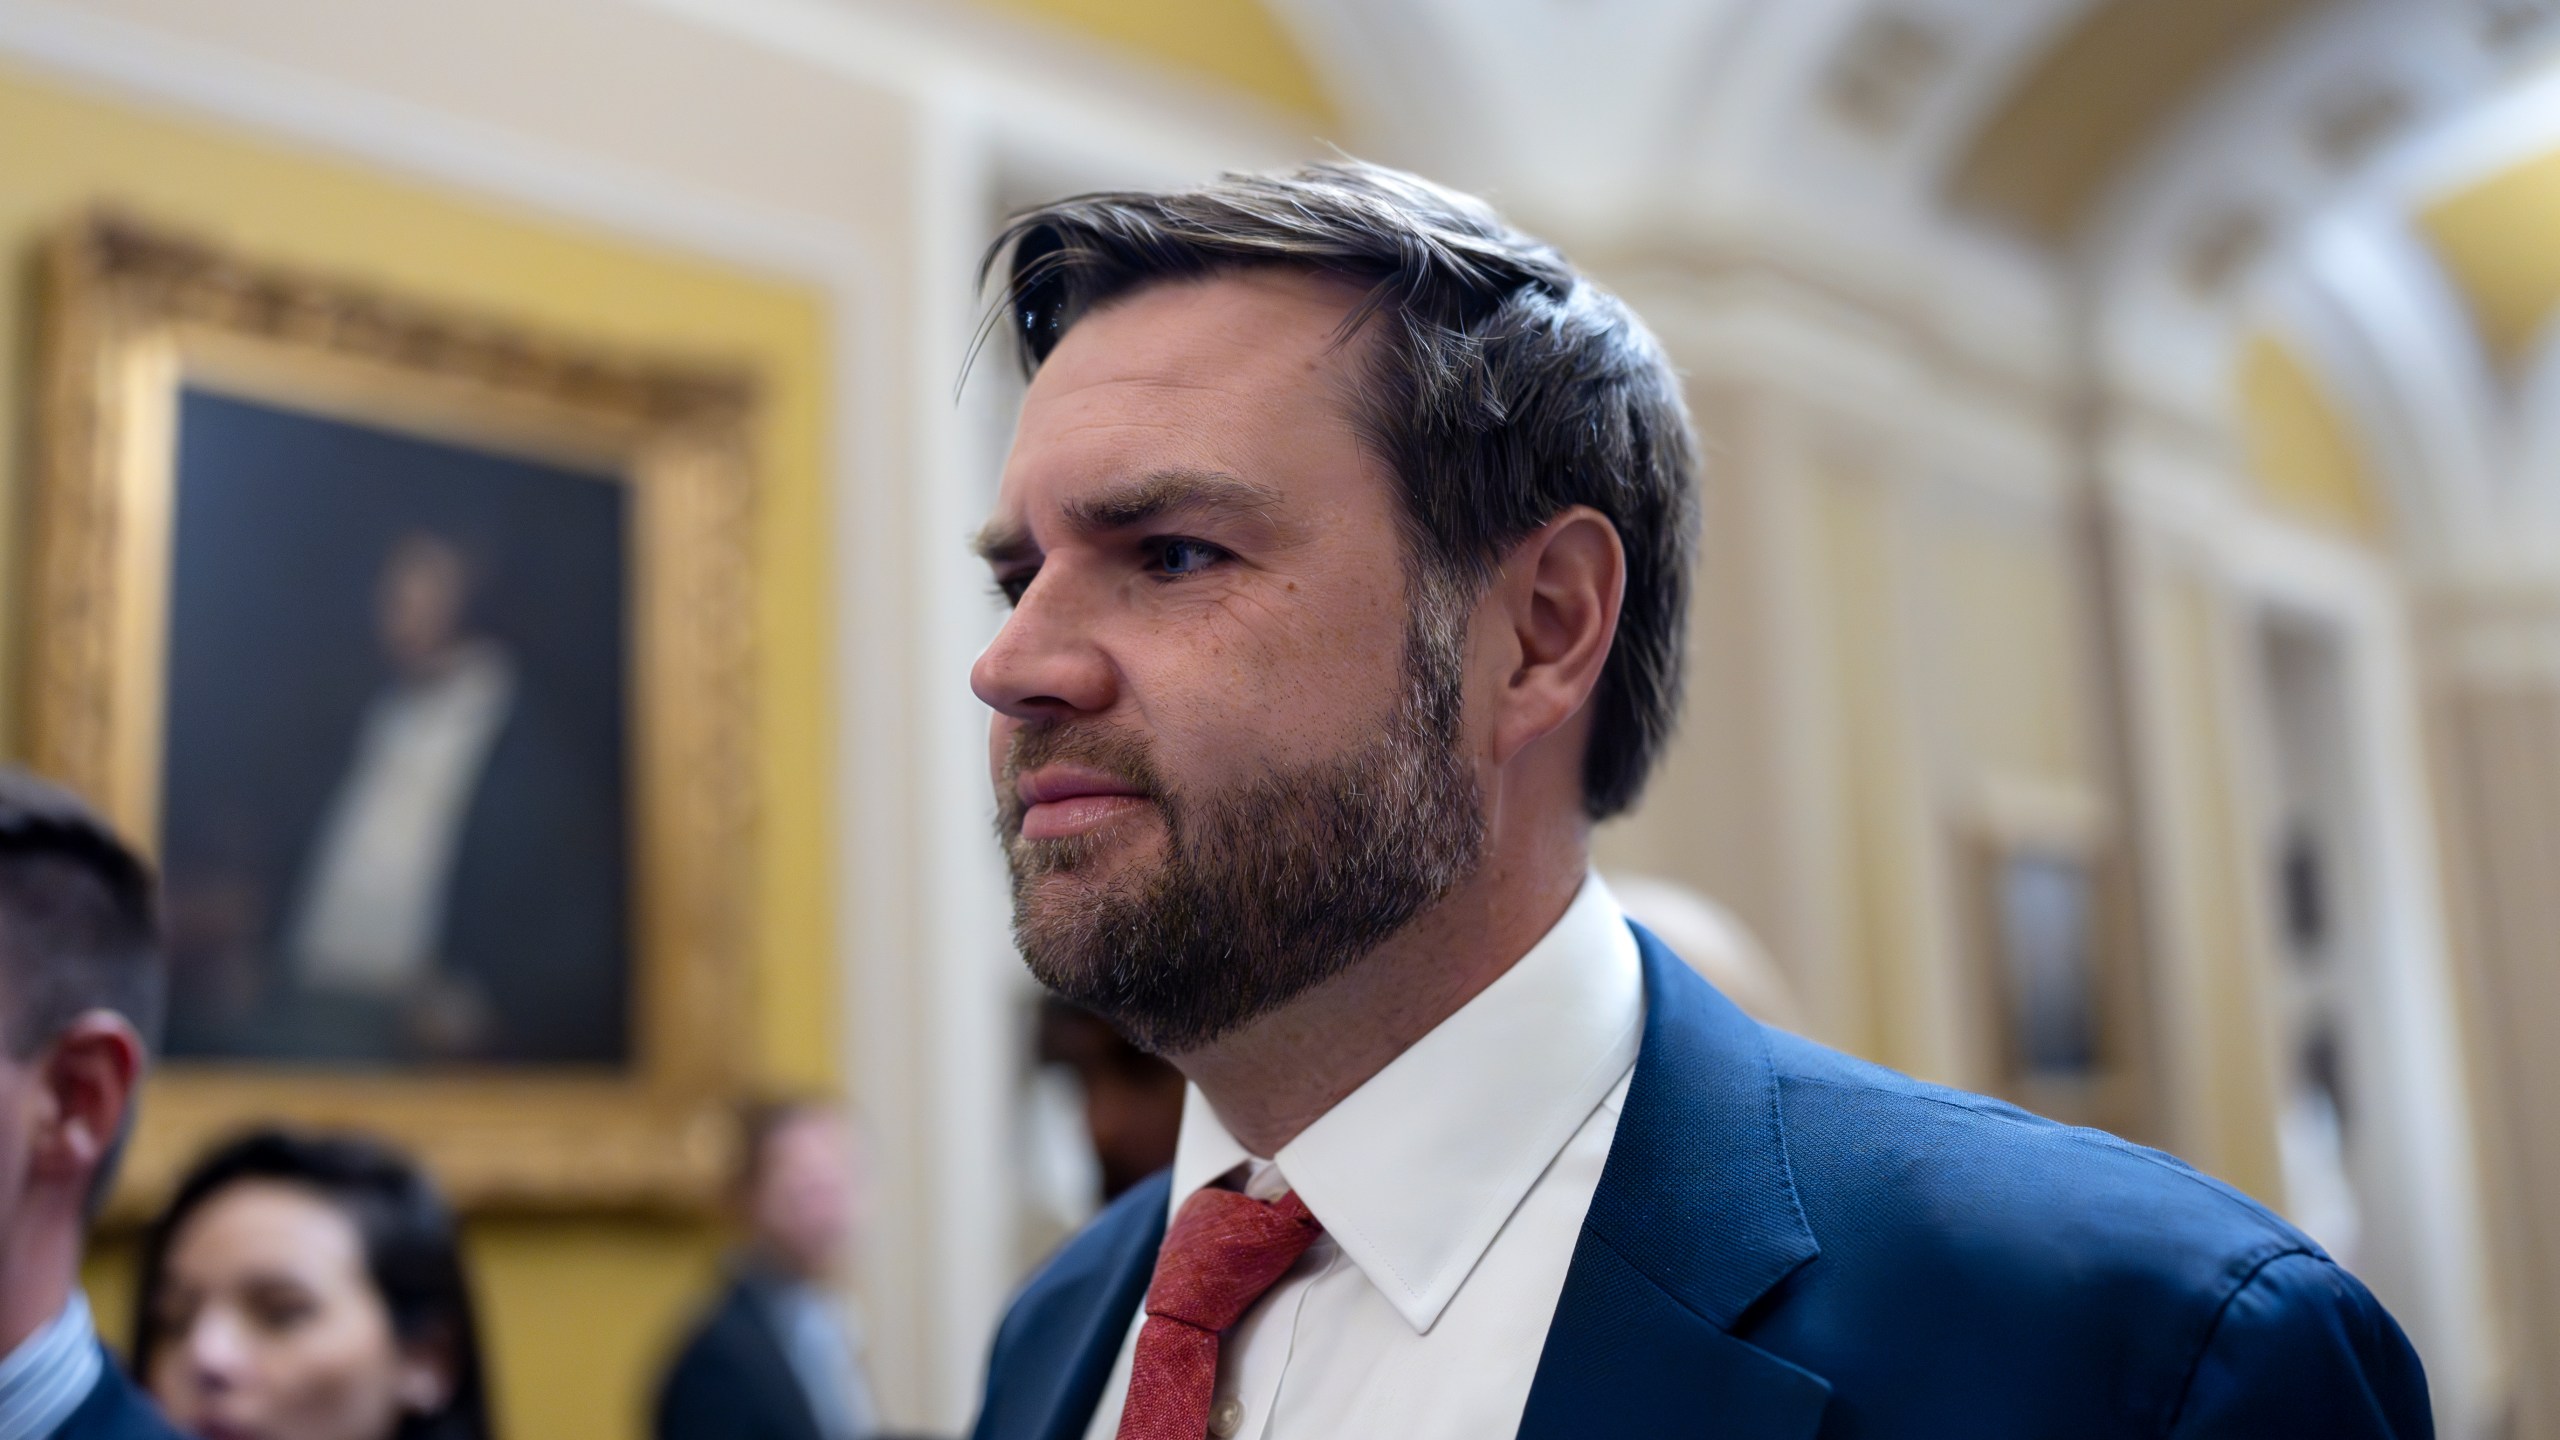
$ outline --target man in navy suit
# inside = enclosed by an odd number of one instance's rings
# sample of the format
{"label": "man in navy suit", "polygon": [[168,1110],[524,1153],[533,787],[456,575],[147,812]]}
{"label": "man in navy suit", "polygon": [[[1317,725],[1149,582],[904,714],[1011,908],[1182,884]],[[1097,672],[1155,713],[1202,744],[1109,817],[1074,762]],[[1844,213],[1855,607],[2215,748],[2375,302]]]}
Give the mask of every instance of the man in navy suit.
{"label": "man in navy suit", "polygon": [[128,1382],[101,1346],[76,1281],[87,1221],[109,1184],[161,1009],[163,963],[152,879],[144,866],[85,806],[66,792],[14,770],[0,769],[0,1440],[173,1440],[174,1432]]}
{"label": "man in navy suit", "polygon": [[2367,1290],[2283,1220],[2166,1156],[1865,1065],[1753,1023],[1632,925],[1587,865],[1590,826],[1632,805],[1677,713],[1696,518],[1696,448],[1671,367],[1624,306],[1478,202],[1393,172],[1349,162],[1165,193],[1085,195],[1020,217],[999,244],[1007,316],[1033,378],[981,551],[1013,612],[976,665],[1023,955],[1040,980],[1178,1065],[1190,1084],[1174,1167],[1116,1202],[1028,1284],[995,1340],[980,1440],[1709,1435],[1724,1437],[2421,1437],[2432,1430],[2419,1361]]}

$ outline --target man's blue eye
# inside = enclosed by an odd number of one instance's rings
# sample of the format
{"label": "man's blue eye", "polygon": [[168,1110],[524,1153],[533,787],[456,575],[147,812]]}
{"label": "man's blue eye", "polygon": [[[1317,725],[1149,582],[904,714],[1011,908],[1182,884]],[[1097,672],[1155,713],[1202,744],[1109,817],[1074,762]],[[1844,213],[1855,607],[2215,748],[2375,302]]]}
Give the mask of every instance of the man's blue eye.
{"label": "man's blue eye", "polygon": [[1198,541],[1172,538],[1161,543],[1156,558],[1162,574],[1181,575],[1196,573],[1215,561],[1222,554],[1214,547]]}

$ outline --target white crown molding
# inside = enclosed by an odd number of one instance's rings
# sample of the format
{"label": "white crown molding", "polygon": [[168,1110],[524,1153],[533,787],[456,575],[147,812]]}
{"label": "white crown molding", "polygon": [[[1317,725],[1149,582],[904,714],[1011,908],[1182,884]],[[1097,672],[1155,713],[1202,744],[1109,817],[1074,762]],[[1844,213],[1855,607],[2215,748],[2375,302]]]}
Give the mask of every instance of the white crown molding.
{"label": "white crown molding", "polygon": [[2378,166],[2370,184],[2417,211],[2560,150],[2560,69],[2546,54],[2541,65],[2524,65],[2513,82],[2491,88],[2450,123],[2399,148]]}
{"label": "white crown molding", "polygon": [[42,72],[151,107],[194,112],[411,175],[514,201],[535,210],[580,219],[753,269],[802,278],[840,276],[861,270],[868,246],[861,233],[805,215],[764,208],[730,195],[464,115],[414,103],[232,49],[220,49],[50,0],[7,0],[0,4],[0,52]]}
{"label": "white crown molding", "polygon": [[1122,166],[1174,179],[1199,178],[1220,169],[1277,164],[1304,157],[1317,146],[1306,121],[1246,95],[1181,76],[1060,27],[995,15],[972,6],[895,3],[891,0],[621,0],[672,15],[919,103],[955,103],[974,113],[1006,146],[1118,157]]}

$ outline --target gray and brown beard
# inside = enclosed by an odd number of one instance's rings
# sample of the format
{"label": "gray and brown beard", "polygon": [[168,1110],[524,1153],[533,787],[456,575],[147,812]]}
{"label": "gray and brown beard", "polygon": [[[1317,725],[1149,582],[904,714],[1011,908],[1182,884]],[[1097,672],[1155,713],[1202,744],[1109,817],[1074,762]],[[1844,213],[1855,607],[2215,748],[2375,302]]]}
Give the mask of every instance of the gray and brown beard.
{"label": "gray and brown beard", "polygon": [[[1461,750],[1463,607],[1418,603],[1405,640],[1403,692],[1379,726],[1341,754],[1291,769],[1269,769],[1213,791],[1179,792],[1163,782],[1143,738],[1097,725],[1029,727],[1014,736],[999,789],[998,831],[1012,870],[1016,941],[1033,975],[1053,993],[1102,1015],[1134,1044],[1158,1054],[1179,1054],[1219,1039],[1355,966],[1475,872],[1484,844],[1480,790]],[[1137,786],[1157,807],[1167,832],[1163,858],[1079,890],[1038,883],[1096,864],[1108,835],[1025,841],[1015,776],[1059,760],[1093,767]]]}

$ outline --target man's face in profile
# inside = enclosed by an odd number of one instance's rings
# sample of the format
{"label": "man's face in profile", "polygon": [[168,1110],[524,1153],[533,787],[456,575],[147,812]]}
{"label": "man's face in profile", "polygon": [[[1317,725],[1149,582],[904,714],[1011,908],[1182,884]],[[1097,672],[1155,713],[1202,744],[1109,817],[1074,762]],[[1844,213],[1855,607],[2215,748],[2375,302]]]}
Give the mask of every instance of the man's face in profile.
{"label": "man's face in profile", "polygon": [[1466,605],[1443,584],[1413,581],[1392,474],[1361,442],[1353,408],[1367,341],[1338,336],[1360,293],[1339,282],[1281,269],[1150,286],[1081,318],[1033,379],[982,550],[1015,611],[973,670],[973,688],[997,712],[989,736],[1001,834],[1015,875],[1017,935],[1036,974],[1053,989],[1108,1016],[1149,1049],[1177,1052],[1218,1037],[1346,968],[1465,878],[1481,845],[1474,758],[1466,734]]}

